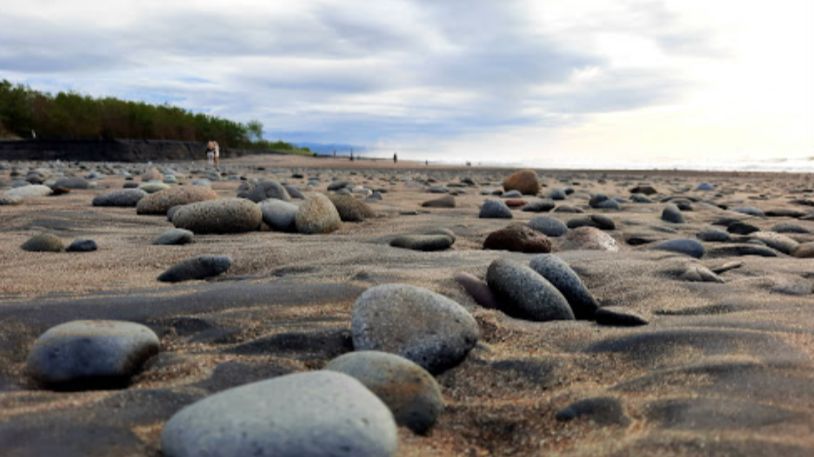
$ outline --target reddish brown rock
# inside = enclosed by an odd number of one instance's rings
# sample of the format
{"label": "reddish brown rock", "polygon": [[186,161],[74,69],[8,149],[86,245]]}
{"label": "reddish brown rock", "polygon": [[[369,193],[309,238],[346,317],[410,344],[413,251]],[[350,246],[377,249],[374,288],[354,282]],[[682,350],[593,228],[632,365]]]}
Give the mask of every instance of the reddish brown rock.
{"label": "reddish brown rock", "polygon": [[524,224],[516,223],[491,233],[487,237],[483,245],[484,249],[497,250],[504,250],[529,253],[547,253],[551,251],[551,242],[546,236],[537,232]]}
{"label": "reddish brown rock", "polygon": [[540,185],[535,171],[531,170],[520,170],[505,178],[503,182],[503,186],[506,191],[517,190],[523,194],[536,195],[540,189]]}
{"label": "reddish brown rock", "polygon": [[505,200],[506,205],[512,208],[521,207],[521,206],[525,206],[527,203],[525,200],[521,199],[509,199]]}

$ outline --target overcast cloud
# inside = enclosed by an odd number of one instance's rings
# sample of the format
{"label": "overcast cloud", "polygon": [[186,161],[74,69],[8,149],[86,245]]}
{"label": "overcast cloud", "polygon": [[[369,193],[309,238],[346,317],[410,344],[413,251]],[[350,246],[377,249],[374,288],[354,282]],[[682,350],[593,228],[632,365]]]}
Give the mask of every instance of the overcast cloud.
{"label": "overcast cloud", "polygon": [[[793,8],[772,24],[773,14],[738,6],[745,22],[727,16],[725,8],[707,10],[706,2],[657,0],[552,2],[530,0],[226,1],[17,1],[0,0],[0,76],[45,90],[68,90],[175,104],[194,110],[246,121],[257,118],[264,123],[268,137],[288,140],[356,144],[383,150],[399,150],[422,157],[490,157],[474,146],[488,144],[488,150],[500,149],[502,138],[512,137],[511,148],[535,160],[534,151],[558,149],[587,156],[604,153],[597,146],[646,150],[653,145],[635,142],[635,126],[650,129],[643,120],[658,118],[675,127],[665,135],[688,136],[695,110],[725,109],[718,89],[747,69],[752,58],[736,40],[749,36],[750,21],[763,20],[763,32],[795,28],[786,21],[812,10],[805,2],[779,1],[773,6]],[[811,152],[814,141],[804,127],[812,112],[800,103],[778,110],[796,120],[794,133],[775,131],[775,135],[795,136],[794,153]],[[794,55],[798,65],[794,82],[812,74],[810,55]],[[785,45],[805,52],[810,32],[783,37]],[[803,82],[797,90],[804,101],[811,96],[810,85]],[[733,154],[743,148],[721,140],[717,145]],[[614,143],[612,124],[624,135]],[[636,125],[617,125],[627,117]],[[693,143],[671,153],[686,153]],[[584,135],[596,137],[596,142],[585,143]],[[762,132],[763,140],[770,142],[771,132]]]}

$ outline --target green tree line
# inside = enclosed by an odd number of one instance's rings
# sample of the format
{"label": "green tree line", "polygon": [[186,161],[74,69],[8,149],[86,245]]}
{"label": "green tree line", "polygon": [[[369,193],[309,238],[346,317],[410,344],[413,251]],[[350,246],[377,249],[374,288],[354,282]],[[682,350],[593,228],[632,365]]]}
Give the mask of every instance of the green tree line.
{"label": "green tree line", "polygon": [[216,140],[223,147],[270,149],[297,152],[302,151],[291,144],[280,141],[270,142],[262,139],[263,125],[258,121],[242,123],[218,117],[193,112],[167,104],[157,105],[108,97],[97,98],[72,92],[60,92],[55,95],[35,90],[21,84],[14,84],[4,79],[0,83],[0,137],[32,138],[32,130],[37,138],[70,140],[107,139],[152,139],[194,141]]}

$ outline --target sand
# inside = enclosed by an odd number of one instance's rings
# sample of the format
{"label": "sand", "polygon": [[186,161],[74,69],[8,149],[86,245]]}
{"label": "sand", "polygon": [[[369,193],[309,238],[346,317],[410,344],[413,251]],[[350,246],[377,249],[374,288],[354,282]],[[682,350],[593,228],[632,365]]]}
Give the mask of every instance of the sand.
{"label": "sand", "polygon": [[[134,208],[92,208],[93,196],[123,186],[123,177],[101,178],[97,188],[28,200],[20,206],[0,206],[0,454],[12,456],[159,455],[158,437],[163,423],[183,406],[219,390],[289,372],[319,369],[333,357],[353,349],[349,335],[351,306],[360,293],[373,285],[397,282],[425,287],[458,301],[476,317],[483,336],[462,364],[438,376],[447,407],[428,436],[419,436],[400,428],[400,456],[619,455],[813,455],[814,447],[814,260],[791,257],[708,256],[698,259],[626,243],[634,235],[654,240],[689,238],[721,217],[737,217],[766,230],[783,221],[814,231],[814,221],[785,217],[750,217],[705,203],[811,212],[814,208],[792,200],[814,200],[814,176],[801,174],[716,174],[669,172],[540,171],[544,194],[556,187],[572,187],[576,192],[560,203],[582,208],[586,214],[543,213],[564,220],[588,214],[604,214],[614,219],[620,252],[561,250],[562,239],[552,238],[554,248],[581,276],[601,305],[622,307],[647,317],[649,325],[633,328],[603,327],[589,321],[528,322],[477,305],[452,278],[460,270],[482,277],[492,259],[507,257],[526,263],[533,255],[480,249],[487,233],[537,215],[514,209],[514,221],[477,218],[481,189],[496,189],[510,170],[401,163],[274,156],[226,160],[223,167],[249,178],[268,177],[298,185],[307,193],[324,191],[332,176],[388,191],[381,202],[369,203],[378,216],[359,223],[344,223],[339,231],[324,235],[302,235],[263,231],[234,235],[196,235],[193,245],[155,247],[150,241],[172,225],[162,216],[136,216]],[[34,386],[24,373],[25,356],[35,337],[52,325],[78,318],[115,318],[145,323],[161,337],[162,352],[123,390],[54,393]],[[173,263],[198,254],[230,255],[235,261],[227,274],[212,280],[166,285],[155,278]],[[453,229],[458,239],[450,251],[420,252],[388,247],[389,238],[440,227]],[[68,242],[77,238],[94,238],[100,249],[89,253],[30,253],[18,248],[30,235],[47,230]],[[577,400],[609,396],[622,410],[610,419],[557,421],[554,414]],[[623,203],[621,211],[591,209],[587,202],[591,192],[623,197],[638,183],[650,183],[659,191],[652,204]],[[470,176],[479,186],[462,188],[455,208],[421,208],[421,202],[440,196],[426,191],[428,185],[456,182]],[[725,283],[681,281],[679,274],[688,265],[720,266],[734,260],[743,265],[720,274]],[[684,225],[661,221],[662,197],[679,195],[696,199]],[[239,181],[223,180],[212,185],[221,197],[234,197]],[[702,180],[716,184],[716,191],[693,191]],[[305,189],[307,177],[319,176],[319,187]],[[785,234],[801,242],[814,240],[810,234]],[[728,243],[703,243],[709,252]]]}

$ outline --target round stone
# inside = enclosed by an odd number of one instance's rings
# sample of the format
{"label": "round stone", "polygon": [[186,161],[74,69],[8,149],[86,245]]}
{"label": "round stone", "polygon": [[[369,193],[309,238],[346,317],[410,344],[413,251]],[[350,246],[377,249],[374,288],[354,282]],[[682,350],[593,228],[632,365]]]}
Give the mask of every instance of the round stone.
{"label": "round stone", "polygon": [[92,206],[100,206],[104,207],[108,206],[115,207],[135,207],[141,199],[148,195],[145,191],[135,188],[128,189],[123,189],[96,196],[92,201]]}
{"label": "round stone", "polygon": [[345,354],[329,362],[325,369],[344,373],[356,379],[382,400],[388,406],[398,424],[406,426],[417,433],[425,433],[434,425],[444,406],[440,387],[432,375],[415,363],[398,355],[377,351],[358,351]]}
{"label": "round stone", "polygon": [[187,259],[171,267],[161,274],[157,279],[163,282],[177,282],[189,280],[198,280],[216,276],[221,274],[227,271],[231,265],[232,261],[230,257],[226,256],[219,256],[205,255]]}
{"label": "round stone", "polygon": [[432,373],[439,373],[460,363],[477,342],[479,335],[478,323],[464,308],[451,299],[423,288],[402,284],[387,284],[369,288],[356,301],[352,310],[352,335],[354,347],[358,350],[378,350],[398,354],[420,365]]}
{"label": "round stone", "polygon": [[551,242],[546,236],[521,223],[516,223],[493,232],[488,235],[483,244],[483,249],[496,250],[505,250],[518,252],[535,253],[546,253],[551,251]]}
{"label": "round stone", "polygon": [[299,233],[308,234],[329,233],[338,229],[341,224],[341,218],[336,208],[329,198],[322,194],[317,194],[307,199],[302,203],[297,212],[295,218],[295,225]]}
{"label": "round stone", "polygon": [[194,235],[193,232],[183,229],[173,228],[164,232],[152,242],[155,245],[181,245],[191,243]]}
{"label": "round stone", "polygon": [[186,407],[174,415],[165,425],[161,435],[161,452],[168,457],[233,456],[268,456],[311,457],[334,456],[391,457],[396,455],[398,444],[397,428],[392,413],[380,399],[353,377],[334,371],[321,370],[310,372],[290,374],[225,390]]}
{"label": "round stone", "polygon": [[258,205],[252,201],[240,198],[227,198],[215,200],[203,201],[182,206],[175,211],[172,218],[172,222],[176,227],[186,229],[196,233],[237,233],[255,231],[260,227],[262,220],[262,213]]}
{"label": "round stone", "polygon": [[18,197],[23,199],[28,198],[47,196],[52,194],[53,192],[52,188],[44,185],[36,184],[31,185],[25,185],[20,187],[16,187],[5,191],[4,195],[8,197]]}
{"label": "round stone", "polygon": [[592,319],[595,312],[598,308],[599,304],[589,291],[579,276],[567,263],[557,256],[552,254],[542,254],[532,258],[529,267],[542,276],[558,289],[566,299],[577,319]]}
{"label": "round stone", "polygon": [[499,200],[486,199],[480,209],[479,218],[504,218],[509,219],[513,218],[511,210],[504,202]]}
{"label": "round stone", "polygon": [[139,189],[141,189],[147,193],[150,194],[165,190],[170,188],[171,186],[162,182],[156,181],[148,181],[150,182],[145,182],[138,186]]}
{"label": "round stone", "polygon": [[298,209],[297,205],[282,200],[274,199],[268,199],[260,202],[260,206],[263,221],[273,230],[287,232],[297,232],[295,220]]}
{"label": "round stone", "polygon": [[64,248],[62,241],[55,235],[48,233],[42,233],[33,236],[20,246],[24,251],[36,252],[61,252]]}
{"label": "round stone", "polygon": [[562,250],[601,250],[614,252],[620,250],[615,239],[606,233],[594,227],[579,227],[567,233],[565,240],[561,246]]}
{"label": "round stone", "polygon": [[677,206],[673,204],[669,204],[665,206],[662,212],[661,219],[667,222],[679,224],[686,222],[681,212]]}
{"label": "round stone", "polygon": [[488,308],[500,308],[498,301],[494,294],[485,282],[482,280],[469,273],[463,272],[455,273],[454,278],[475,301],[477,303],[481,306]]}
{"label": "round stone", "polygon": [[364,202],[349,195],[342,195],[333,194],[329,198],[338,212],[342,221],[351,222],[360,222],[375,215],[372,209]]}
{"label": "round stone", "polygon": [[516,190],[524,194],[534,195],[538,193],[540,189],[540,186],[536,172],[533,170],[527,169],[529,170],[521,170],[513,173],[504,179],[503,186],[506,191]]}
{"label": "round stone", "polygon": [[553,217],[541,215],[533,217],[529,220],[528,225],[531,228],[548,236],[557,237],[564,235],[568,231],[568,227],[561,221]]}
{"label": "round stone", "polygon": [[166,215],[167,211],[173,206],[184,205],[196,202],[218,199],[218,195],[210,188],[202,186],[183,186],[181,187],[173,187],[168,189],[153,193],[139,200],[136,207],[137,214],[154,215]]}
{"label": "round stone", "polygon": [[799,244],[792,253],[793,256],[799,258],[814,258],[814,241],[808,242]]}
{"label": "round stone", "polygon": [[125,382],[140,369],[144,361],[159,351],[159,339],[153,331],[143,325],[131,322],[100,320],[79,320],[61,324],[49,329],[36,340],[27,358],[27,370],[34,379],[43,384],[76,388],[90,388],[102,383],[120,383]]}
{"label": "round stone", "polygon": [[506,313],[516,317],[537,321],[562,320],[574,320],[574,315],[566,298],[547,280],[530,268],[508,259],[497,259],[491,263],[487,271],[486,282],[498,298]]}
{"label": "round stone", "polygon": [[72,242],[66,249],[67,252],[89,252],[96,251],[98,247],[95,241],[91,239],[77,239]]}

